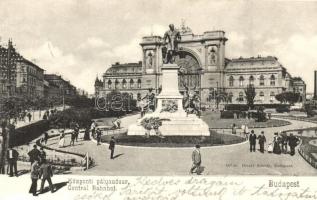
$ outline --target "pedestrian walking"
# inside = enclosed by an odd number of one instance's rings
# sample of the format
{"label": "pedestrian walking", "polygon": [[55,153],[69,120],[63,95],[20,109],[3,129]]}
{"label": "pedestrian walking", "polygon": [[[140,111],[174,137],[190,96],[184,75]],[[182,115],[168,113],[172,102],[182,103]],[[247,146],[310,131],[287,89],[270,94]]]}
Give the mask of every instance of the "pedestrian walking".
{"label": "pedestrian walking", "polygon": [[256,144],[256,137],[257,139],[255,132],[254,134],[254,130],[251,130],[251,133],[249,137],[250,148],[250,152],[255,152]]}
{"label": "pedestrian walking", "polygon": [[266,138],[264,134],[264,131],[261,131],[261,133],[258,137],[258,140],[260,148],[260,152],[263,153],[264,153],[264,145],[266,142]]}
{"label": "pedestrian walking", "polygon": [[295,155],[295,148],[300,142],[300,140],[291,133],[289,137],[288,143],[290,147],[290,155],[293,156]]}
{"label": "pedestrian walking", "polygon": [[40,167],[40,173],[39,178],[42,178],[41,183],[40,193],[43,193],[44,186],[46,181],[49,183],[49,187],[51,191],[52,194],[54,191],[54,187],[52,183],[51,177],[53,177],[53,173],[51,165],[48,163],[47,162],[45,158],[42,162],[42,163]]}
{"label": "pedestrian walking", "polygon": [[237,128],[235,122],[232,126],[232,134],[236,134]]}
{"label": "pedestrian walking", "polygon": [[92,137],[95,138],[96,122],[94,120],[91,125],[91,127]]}
{"label": "pedestrian walking", "polygon": [[70,145],[73,145],[74,147],[74,144],[76,136],[74,131],[72,132],[71,133],[71,138]]}
{"label": "pedestrian walking", "polygon": [[79,130],[79,124],[77,123],[75,123],[74,128],[75,138],[76,142],[78,142]]}
{"label": "pedestrian walking", "polygon": [[89,132],[90,134],[89,130],[89,126],[87,127],[86,127],[84,135],[84,140],[90,140],[90,136]]}
{"label": "pedestrian walking", "polygon": [[114,159],[114,155],[113,157],[114,153],[115,145],[116,142],[114,136],[112,136],[110,141],[109,144],[109,150],[111,151],[110,158],[110,159]]}
{"label": "pedestrian walking", "polygon": [[194,170],[196,170],[195,173],[196,171],[197,175],[200,175],[201,158],[200,149],[200,145],[197,144],[195,147],[195,149],[192,153],[192,160],[193,164],[190,170],[191,175],[193,172],[194,174]]}
{"label": "pedestrian walking", "polygon": [[32,196],[37,196],[37,182],[39,178],[39,164],[38,159],[36,159],[31,166],[31,177],[32,183],[30,188],[29,193],[31,193],[34,195]]}
{"label": "pedestrian walking", "polygon": [[100,145],[101,139],[101,130],[98,128],[97,127],[96,134],[97,145]]}
{"label": "pedestrian walking", "polygon": [[39,160],[40,151],[37,149],[37,145],[33,145],[33,149],[30,151],[28,153],[31,164],[32,165],[35,160]]}
{"label": "pedestrian walking", "polygon": [[46,145],[49,138],[49,136],[47,132],[45,132],[44,135],[44,141],[45,145]]}
{"label": "pedestrian walking", "polygon": [[10,147],[7,152],[7,159],[9,166],[9,176],[12,177],[13,177],[13,173],[16,177],[17,175],[17,162],[19,154],[14,148]]}
{"label": "pedestrian walking", "polygon": [[60,139],[59,143],[58,144],[59,148],[66,146],[65,145],[65,137],[64,130],[62,130],[59,137]]}
{"label": "pedestrian walking", "polygon": [[281,149],[280,147],[281,139],[277,132],[275,134],[274,132],[273,145],[273,153],[277,154],[281,154]]}
{"label": "pedestrian walking", "polygon": [[245,124],[244,123],[241,127],[241,130],[246,140],[248,140],[249,130],[248,126]]}
{"label": "pedestrian walking", "polygon": [[29,120],[30,123],[31,121],[32,116],[30,112],[27,114],[27,116]]}
{"label": "pedestrian walking", "polygon": [[39,159],[40,157],[40,162],[41,162],[46,159],[46,152],[45,152],[43,147],[41,147],[40,150]]}

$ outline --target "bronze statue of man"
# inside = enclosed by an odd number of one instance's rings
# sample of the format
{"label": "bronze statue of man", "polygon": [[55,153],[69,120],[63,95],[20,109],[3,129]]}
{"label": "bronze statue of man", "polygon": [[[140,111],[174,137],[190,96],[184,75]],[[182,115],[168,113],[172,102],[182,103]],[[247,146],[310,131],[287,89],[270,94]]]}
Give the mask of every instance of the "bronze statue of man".
{"label": "bronze statue of man", "polygon": [[180,42],[181,38],[180,33],[179,31],[175,29],[173,24],[170,24],[169,26],[169,30],[165,32],[163,40],[163,45],[167,45],[165,46],[167,47],[163,48],[163,59],[164,64],[171,63],[175,62],[174,61],[175,56],[178,50],[178,42]]}

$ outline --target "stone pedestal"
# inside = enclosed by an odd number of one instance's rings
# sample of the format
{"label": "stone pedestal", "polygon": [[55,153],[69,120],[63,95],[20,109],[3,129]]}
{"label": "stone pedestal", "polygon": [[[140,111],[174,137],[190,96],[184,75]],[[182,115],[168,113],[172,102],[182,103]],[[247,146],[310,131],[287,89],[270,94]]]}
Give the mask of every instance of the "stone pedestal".
{"label": "stone pedestal", "polygon": [[128,130],[128,135],[145,135],[146,131],[140,124],[143,119],[153,117],[158,117],[164,120],[159,128],[162,135],[186,135],[190,136],[199,135],[209,135],[209,128],[207,124],[195,115],[189,115],[184,111],[182,102],[184,97],[179,93],[178,82],[178,71],[179,67],[175,64],[164,64],[162,68],[162,89],[161,93],[157,97],[157,106],[155,112],[151,113],[147,113],[143,118],[139,119],[137,123],[130,126]]}

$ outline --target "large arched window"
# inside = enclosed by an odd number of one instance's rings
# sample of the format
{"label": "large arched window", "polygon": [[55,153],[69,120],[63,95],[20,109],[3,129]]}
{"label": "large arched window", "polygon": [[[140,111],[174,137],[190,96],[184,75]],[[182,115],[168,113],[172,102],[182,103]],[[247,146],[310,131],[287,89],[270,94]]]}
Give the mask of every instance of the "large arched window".
{"label": "large arched window", "polygon": [[138,79],[137,83],[137,87],[140,88],[141,88],[141,79]]}
{"label": "large arched window", "polygon": [[244,79],[243,76],[240,76],[239,81],[239,86],[242,87],[243,87],[244,83]]}
{"label": "large arched window", "polygon": [[275,76],[273,75],[271,75],[270,80],[270,84],[271,86],[275,86]]}
{"label": "large arched window", "polygon": [[230,76],[229,81],[229,86],[234,86],[234,80],[233,76]]}
{"label": "large arched window", "polygon": [[110,80],[109,79],[107,85],[108,83],[108,89],[111,89],[112,87],[112,81]]}
{"label": "large arched window", "polygon": [[116,78],[115,83],[115,89],[118,89],[119,83],[119,82]]}
{"label": "large arched window", "polygon": [[265,85],[264,80],[264,76],[262,74],[260,77],[260,84],[258,85],[263,86]]}
{"label": "large arched window", "polygon": [[250,85],[254,85],[254,77],[251,75],[249,78],[249,83]]}
{"label": "large arched window", "polygon": [[132,79],[130,79],[130,88],[133,89],[134,87],[134,80]]}
{"label": "large arched window", "polygon": [[122,88],[125,89],[126,89],[127,85],[127,81],[124,79],[123,78],[122,84]]}

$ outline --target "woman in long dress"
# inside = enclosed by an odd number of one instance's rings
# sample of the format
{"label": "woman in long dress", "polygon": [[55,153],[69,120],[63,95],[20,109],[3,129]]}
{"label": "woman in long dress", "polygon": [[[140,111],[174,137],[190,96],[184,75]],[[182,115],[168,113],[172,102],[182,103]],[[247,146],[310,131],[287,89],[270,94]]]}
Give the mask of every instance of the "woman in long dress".
{"label": "woman in long dress", "polygon": [[58,146],[61,147],[59,148],[64,147],[65,143],[65,136],[64,131],[61,131],[60,138],[60,142],[59,140]]}
{"label": "woman in long dress", "polygon": [[278,134],[279,133],[274,133],[273,144],[273,153],[277,154],[281,154],[281,150],[280,145],[281,140]]}

